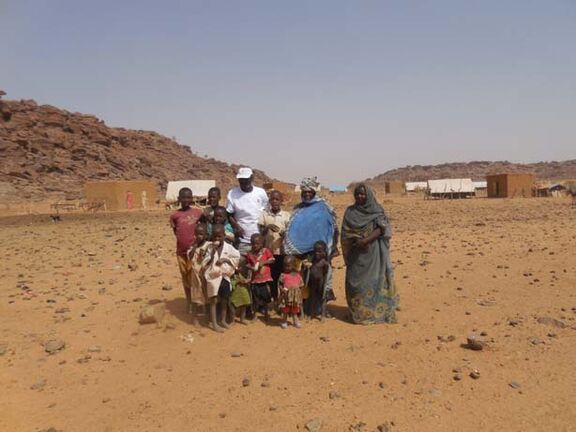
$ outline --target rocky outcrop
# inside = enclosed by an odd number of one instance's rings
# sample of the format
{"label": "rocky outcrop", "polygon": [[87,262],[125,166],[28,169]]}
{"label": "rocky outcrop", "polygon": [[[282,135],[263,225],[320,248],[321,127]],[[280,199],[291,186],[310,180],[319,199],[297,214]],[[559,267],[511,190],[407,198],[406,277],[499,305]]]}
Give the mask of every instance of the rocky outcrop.
{"label": "rocky outcrop", "polygon": [[[0,200],[9,201],[82,198],[83,183],[88,180],[147,179],[156,181],[159,190],[165,190],[168,180],[197,179],[214,179],[224,190],[236,183],[234,175],[239,166],[197,156],[191,149],[155,132],[107,127],[103,121],[92,115],[73,113],[48,105],[39,105],[31,100],[17,101],[0,101],[0,190]],[[272,180],[261,171],[255,170],[256,184]]]}
{"label": "rocky outcrop", "polygon": [[367,180],[366,181],[374,186],[378,187],[388,180],[417,181],[422,181],[445,178],[471,178],[475,180],[484,180],[487,174],[512,173],[533,173],[537,180],[551,180],[572,179],[576,178],[576,159],[559,162],[541,162],[529,164],[519,164],[506,161],[478,161],[466,163],[448,163],[437,165],[430,165],[424,166],[420,165],[410,166],[391,170]]}

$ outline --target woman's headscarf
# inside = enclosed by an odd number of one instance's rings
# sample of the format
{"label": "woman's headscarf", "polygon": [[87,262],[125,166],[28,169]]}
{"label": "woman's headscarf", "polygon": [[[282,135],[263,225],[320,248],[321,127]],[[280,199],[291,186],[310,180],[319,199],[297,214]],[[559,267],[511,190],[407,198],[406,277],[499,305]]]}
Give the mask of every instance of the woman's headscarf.
{"label": "woman's headscarf", "polygon": [[300,187],[301,191],[310,190],[314,191],[315,193],[320,185],[318,181],[316,176],[312,177],[306,177],[301,180]]}
{"label": "woman's headscarf", "polygon": [[379,218],[386,217],[383,207],[378,203],[371,188],[370,188],[365,184],[361,183],[355,187],[355,191],[360,188],[364,189],[366,196],[366,202],[362,205],[355,204],[347,209],[345,216],[345,221],[348,226],[353,229],[361,229],[365,227],[374,220]]}

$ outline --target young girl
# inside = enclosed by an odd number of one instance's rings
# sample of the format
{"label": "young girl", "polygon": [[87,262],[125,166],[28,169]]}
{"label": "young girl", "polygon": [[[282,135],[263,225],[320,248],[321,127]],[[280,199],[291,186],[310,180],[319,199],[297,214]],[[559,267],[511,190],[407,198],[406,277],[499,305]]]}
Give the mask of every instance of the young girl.
{"label": "young girl", "polygon": [[231,303],[234,309],[233,317],[236,315],[236,309],[240,310],[239,311],[240,324],[246,324],[246,308],[252,304],[250,293],[250,284],[251,278],[249,269],[245,266],[241,266],[232,280],[232,286]]}
{"label": "young girl", "polygon": [[195,229],[198,222],[202,215],[202,210],[192,207],[193,197],[191,189],[187,188],[179,189],[178,200],[180,208],[170,216],[170,225],[176,237],[177,246],[176,247],[176,254],[187,304],[187,310],[190,314],[192,308],[191,289],[191,284],[190,286],[192,268],[191,263],[187,253],[189,249],[195,242]]}
{"label": "young girl", "polygon": [[213,222],[208,224],[208,234],[211,235],[213,225],[219,224],[224,226],[225,232],[225,241],[231,244],[234,244],[235,238],[234,231],[232,226],[228,220],[228,215],[224,207],[219,206],[214,209],[212,219]]}
{"label": "young girl", "polygon": [[301,310],[302,296],[302,290],[304,283],[300,274],[295,268],[295,260],[293,256],[286,256],[284,259],[283,272],[280,276],[278,282],[279,304],[283,317],[282,328],[286,329],[288,325],[288,317],[292,316],[294,328],[300,328],[301,324],[298,318]]}
{"label": "young girl", "polygon": [[305,311],[309,316],[313,318],[320,315],[322,322],[326,315],[326,301],[335,299],[331,286],[331,265],[328,259],[327,246],[324,241],[317,241],[314,245],[314,249],[312,255],[312,260],[307,271],[307,284],[309,291],[309,297],[306,302],[306,306]]}
{"label": "young girl", "polygon": [[203,264],[207,255],[207,250],[210,245],[208,241],[207,228],[205,224],[197,224],[195,231],[195,242],[189,250],[187,254],[191,264],[190,286],[191,288],[191,306],[192,322],[194,326],[198,326],[198,309],[206,303],[206,284],[203,269]]}
{"label": "young girl", "polygon": [[[227,317],[230,306],[231,284],[230,278],[235,273],[239,263],[240,255],[238,251],[231,245],[224,241],[225,233],[223,225],[213,225],[212,240],[210,251],[204,265],[205,269],[205,277],[207,285],[207,296],[209,300],[210,308],[210,328],[217,332],[222,332],[230,327],[227,321]],[[218,322],[217,315],[217,305],[220,304],[220,322]]]}
{"label": "young girl", "polygon": [[263,235],[256,233],[251,236],[251,250],[246,256],[247,267],[252,271],[251,286],[254,315],[257,312],[263,313],[267,322],[269,316],[269,309],[272,299],[269,285],[272,281],[270,265],[274,263],[274,258],[272,252],[264,246]]}

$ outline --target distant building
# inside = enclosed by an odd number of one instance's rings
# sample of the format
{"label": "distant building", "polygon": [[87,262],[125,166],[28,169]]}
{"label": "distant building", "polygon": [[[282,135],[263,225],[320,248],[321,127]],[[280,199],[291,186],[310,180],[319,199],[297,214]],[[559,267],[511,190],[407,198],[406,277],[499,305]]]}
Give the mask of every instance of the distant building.
{"label": "distant building", "polygon": [[154,207],[157,199],[156,190],[156,183],[152,181],[137,180],[135,181],[97,181],[84,183],[84,192],[86,200],[90,203],[103,203],[105,209],[110,211],[140,209],[145,209]]}
{"label": "distant building", "polygon": [[347,187],[344,185],[330,185],[329,187],[329,191],[333,193],[338,193],[347,192]]}
{"label": "distant building", "polygon": [[467,178],[458,178],[454,179],[444,179],[428,180],[428,189],[427,191],[428,197],[445,199],[464,198],[468,198],[474,196],[475,192],[474,185],[471,179]]}
{"label": "distant building", "polygon": [[195,201],[203,200],[207,198],[209,189],[216,186],[216,180],[181,180],[179,181],[169,181],[167,185],[166,195],[165,198],[167,202],[173,202],[177,201],[180,189],[187,187],[191,189]]}
{"label": "distant building", "polygon": [[405,184],[406,192],[408,193],[417,192],[421,192],[426,191],[428,185],[426,181],[421,181],[423,182],[406,182]]}
{"label": "distant building", "polygon": [[534,184],[534,174],[508,173],[510,174],[505,174],[489,175],[486,177],[487,181],[488,197],[491,198],[502,198],[525,197],[531,197]]}
{"label": "distant building", "polygon": [[385,193],[388,194],[400,195],[405,194],[406,191],[405,186],[403,181],[387,181],[384,183],[385,189]]}

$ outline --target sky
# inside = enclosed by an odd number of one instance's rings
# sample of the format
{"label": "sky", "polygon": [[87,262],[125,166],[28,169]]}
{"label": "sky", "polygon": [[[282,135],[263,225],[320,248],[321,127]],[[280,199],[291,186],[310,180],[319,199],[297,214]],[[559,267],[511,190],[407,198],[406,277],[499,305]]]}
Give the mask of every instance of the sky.
{"label": "sky", "polygon": [[0,0],[0,88],[7,92],[7,99],[29,99],[100,117],[109,125],[157,131],[191,147],[194,152],[232,163],[247,164],[283,180],[296,181],[303,176],[317,175],[324,184],[341,184],[364,179],[401,166],[477,160],[502,160],[525,162],[576,159],[576,1],[572,0],[320,0],[164,1]]}

